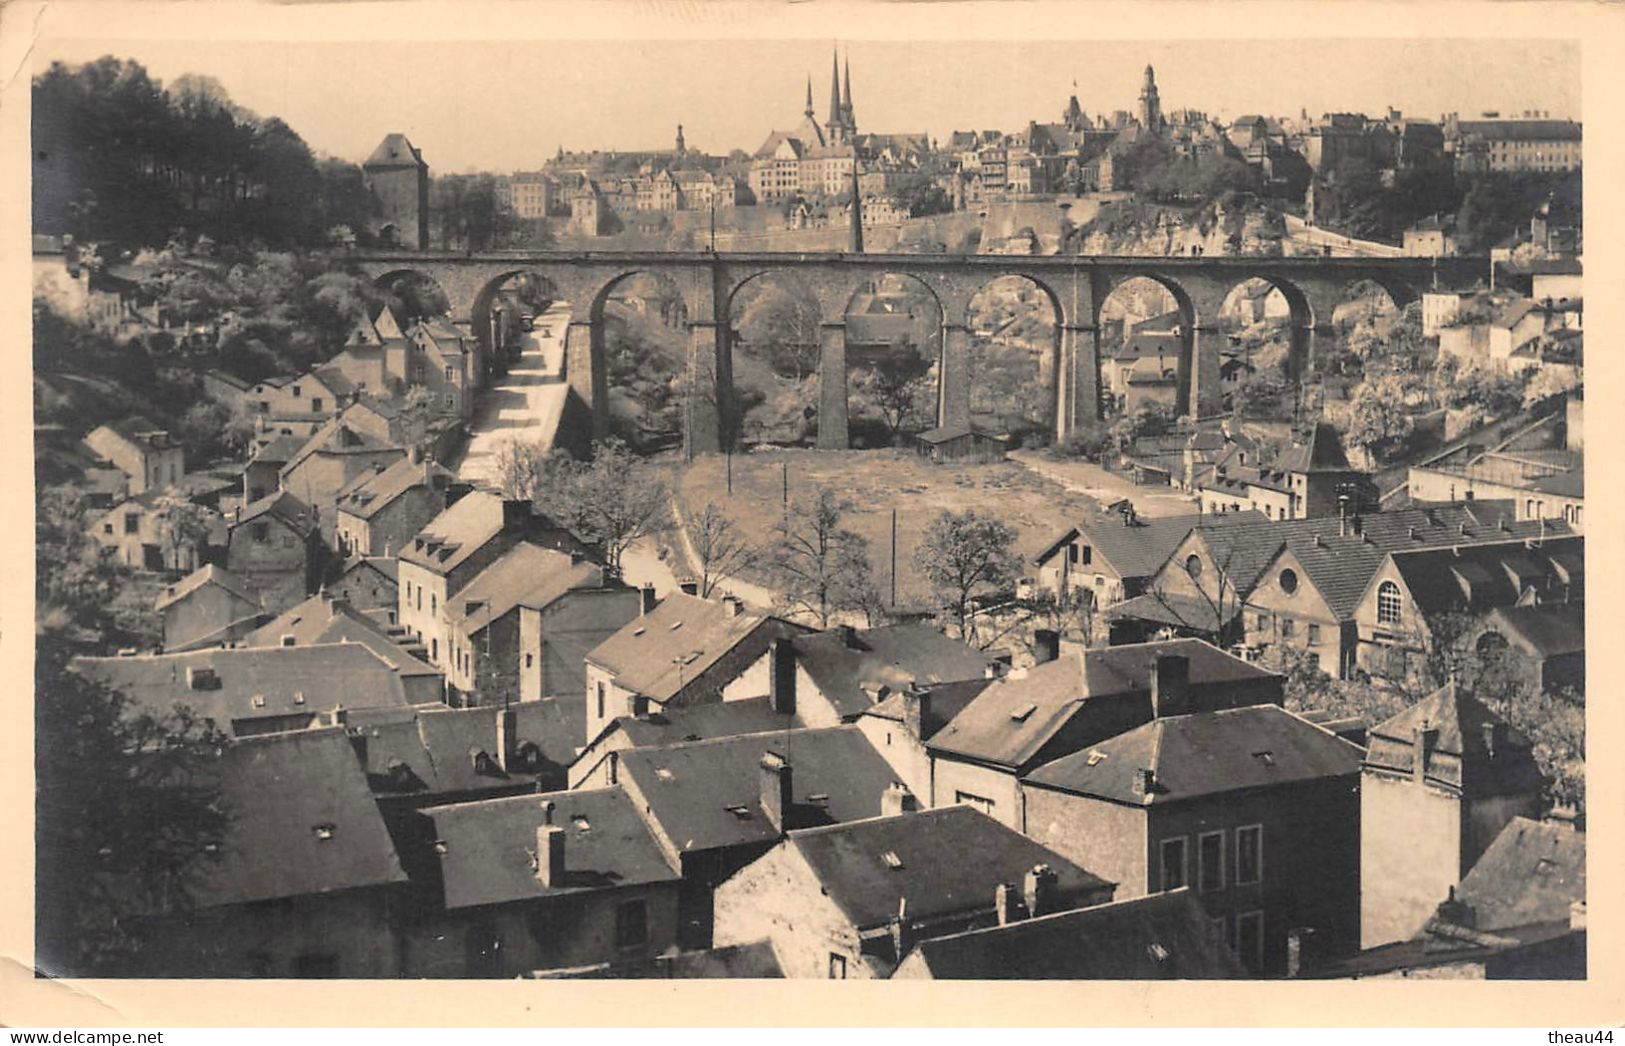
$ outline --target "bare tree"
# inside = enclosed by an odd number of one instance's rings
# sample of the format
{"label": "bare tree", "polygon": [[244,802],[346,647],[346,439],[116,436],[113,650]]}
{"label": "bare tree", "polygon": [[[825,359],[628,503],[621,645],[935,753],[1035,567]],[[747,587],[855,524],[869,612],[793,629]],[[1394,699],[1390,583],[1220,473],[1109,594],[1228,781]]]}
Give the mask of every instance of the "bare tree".
{"label": "bare tree", "polygon": [[685,515],[685,529],[690,545],[696,555],[700,598],[709,599],[720,583],[755,564],[761,553],[748,543],[730,518],[713,503],[708,502],[699,514],[689,513]]}
{"label": "bare tree", "polygon": [[165,495],[158,498],[155,505],[158,523],[157,528],[165,555],[165,566],[178,570],[192,570],[200,563],[203,549],[210,543],[213,522],[219,518],[217,514],[205,507],[178,496]]}
{"label": "bare tree", "polygon": [[951,618],[962,641],[976,643],[978,638],[975,614],[979,597],[1007,592],[1015,583],[1018,563],[1012,551],[1016,533],[1004,523],[969,510],[959,513],[945,510],[931,522],[915,552],[915,566],[928,581],[943,613]]}
{"label": "bare tree", "polygon": [[512,435],[499,443],[492,457],[491,479],[505,498],[532,501],[536,500],[544,482],[550,454],[539,441]]}
{"label": "bare tree", "polygon": [[619,576],[623,554],[635,542],[668,529],[671,524],[671,503],[668,485],[617,439],[596,443],[592,463],[579,466],[553,458],[554,467],[544,489],[537,491],[543,510],[567,522],[580,538],[600,545],[608,571]]}
{"label": "bare tree", "polygon": [[820,628],[828,628],[832,616],[843,610],[863,609],[872,582],[867,543],[861,536],[840,526],[849,505],[828,488],[818,487],[808,496],[798,497],[776,528],[778,539],[772,549],[770,564],[787,609],[794,613],[804,613],[816,620]]}

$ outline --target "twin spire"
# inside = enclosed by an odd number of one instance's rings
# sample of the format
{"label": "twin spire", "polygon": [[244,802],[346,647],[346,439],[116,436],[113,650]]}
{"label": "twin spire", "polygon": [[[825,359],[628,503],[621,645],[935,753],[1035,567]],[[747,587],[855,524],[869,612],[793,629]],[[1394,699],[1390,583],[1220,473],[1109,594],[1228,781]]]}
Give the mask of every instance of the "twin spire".
{"label": "twin spire", "polygon": [[[850,61],[848,57],[843,71],[838,54],[832,48],[832,66],[829,116],[825,125],[828,132],[828,140],[831,145],[850,143],[857,135],[850,80]],[[809,77],[805,115],[813,117],[811,82]]]}

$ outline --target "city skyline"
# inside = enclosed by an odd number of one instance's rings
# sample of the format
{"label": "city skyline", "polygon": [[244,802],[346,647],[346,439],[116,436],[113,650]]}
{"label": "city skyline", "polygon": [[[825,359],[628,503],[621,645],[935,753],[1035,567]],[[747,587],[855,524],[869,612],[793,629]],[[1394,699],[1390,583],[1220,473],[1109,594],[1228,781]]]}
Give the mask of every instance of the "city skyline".
{"label": "city skyline", "polygon": [[[1134,108],[1145,64],[1154,65],[1165,113],[1189,108],[1222,120],[1253,112],[1282,116],[1349,110],[1380,116],[1389,106],[1425,119],[1459,113],[1545,111],[1558,118],[1580,118],[1578,42],[1561,40],[1272,40],[1276,70],[1267,83],[1246,73],[1255,59],[1233,41],[979,42],[864,40],[580,40],[555,42],[545,63],[531,64],[538,41],[498,43],[444,42],[404,80],[383,64],[339,60],[349,44],[276,41],[195,43],[176,40],[78,40],[43,44],[37,53],[35,73],[57,60],[78,64],[106,54],[137,60],[166,85],[186,73],[216,77],[239,106],[284,119],[318,152],[360,162],[383,133],[403,131],[437,172],[505,171],[538,167],[560,149],[632,152],[670,148],[680,123],[690,149],[709,153],[752,152],[772,130],[790,128],[800,119],[809,75],[819,122],[827,119],[827,70],[832,47],[851,63],[856,120],[861,131],[924,132],[941,141],[954,129],[1018,130],[1030,120],[1054,121],[1074,91],[1090,117]],[[1486,89],[1463,69],[1500,67],[1515,60],[1524,75]],[[324,104],[333,96],[351,99],[343,108]],[[568,103],[591,93],[591,108]],[[988,76],[1018,66],[1021,75]]]}

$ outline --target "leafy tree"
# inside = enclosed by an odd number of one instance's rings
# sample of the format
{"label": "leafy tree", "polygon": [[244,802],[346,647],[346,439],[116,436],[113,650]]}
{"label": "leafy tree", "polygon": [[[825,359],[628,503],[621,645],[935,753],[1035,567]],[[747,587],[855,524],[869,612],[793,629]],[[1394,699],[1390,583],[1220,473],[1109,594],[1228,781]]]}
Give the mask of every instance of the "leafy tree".
{"label": "leafy tree", "polygon": [[852,391],[860,405],[871,407],[885,424],[889,443],[895,445],[903,428],[922,428],[928,425],[934,412],[934,389],[927,379],[932,365],[907,345],[896,348],[867,368],[861,369],[853,378]]}
{"label": "leafy tree", "polygon": [[842,611],[859,610],[872,601],[873,586],[867,544],[863,538],[840,524],[851,505],[827,487],[817,487],[809,494],[798,496],[776,527],[776,540],[767,553],[767,563],[788,611],[812,616],[820,628],[827,628],[833,616]]}
{"label": "leafy tree", "polygon": [[1005,523],[969,510],[957,513],[945,510],[929,524],[915,552],[915,568],[926,578],[941,611],[951,619],[961,639],[972,644],[979,639],[974,614],[978,597],[1008,592],[1014,584],[1020,566],[1013,550],[1016,533]]}
{"label": "leafy tree", "polygon": [[800,380],[816,371],[820,353],[820,324],[817,312],[800,302],[787,290],[765,282],[746,304],[737,323],[737,333],[748,348],[760,351],[776,372]]}
{"label": "leafy tree", "polygon": [[1404,404],[1405,392],[1402,384],[1392,375],[1371,383],[1362,383],[1355,392],[1350,404],[1348,429],[1344,438],[1352,445],[1365,448],[1375,456],[1382,450],[1394,448],[1408,439],[1414,429],[1414,420]]}
{"label": "leafy tree", "polygon": [[43,634],[38,641],[35,676],[36,780],[36,961],[41,972],[54,977],[128,975],[139,970],[145,916],[185,912],[201,877],[216,858],[232,823],[213,772],[229,738],[182,706],[161,714],[136,708],[123,696],[69,669],[70,651],[56,638]]}
{"label": "leafy tree", "polygon": [[697,558],[699,597],[709,599],[719,584],[754,565],[760,557],[760,552],[750,545],[732,520],[714,503],[708,502],[699,513],[686,513],[684,521],[688,543]]}

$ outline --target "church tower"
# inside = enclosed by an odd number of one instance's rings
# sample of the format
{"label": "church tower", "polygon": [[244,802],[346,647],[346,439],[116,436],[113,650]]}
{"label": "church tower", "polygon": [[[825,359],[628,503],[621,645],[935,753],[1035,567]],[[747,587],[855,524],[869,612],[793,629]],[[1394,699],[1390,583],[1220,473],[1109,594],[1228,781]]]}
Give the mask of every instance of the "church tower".
{"label": "church tower", "polygon": [[683,126],[678,123],[675,142],[675,155],[680,158],[686,154],[686,144],[683,131]]}
{"label": "church tower", "polygon": [[844,101],[842,111],[842,117],[849,142],[855,140],[857,131],[850,79],[850,60],[848,55],[844,70]]}
{"label": "church tower", "polygon": [[1150,133],[1160,132],[1162,119],[1159,97],[1152,66],[1148,64],[1146,68],[1143,86],[1139,97],[1141,125]]}
{"label": "church tower", "polygon": [[832,49],[832,70],[829,111],[826,123],[827,141],[830,146],[845,144],[844,132],[843,105],[840,82],[840,72],[838,55]]}
{"label": "church tower", "polygon": [[807,79],[806,99],[805,103],[804,116],[809,119],[813,119],[815,115],[814,109],[812,84],[810,74]]}

